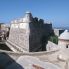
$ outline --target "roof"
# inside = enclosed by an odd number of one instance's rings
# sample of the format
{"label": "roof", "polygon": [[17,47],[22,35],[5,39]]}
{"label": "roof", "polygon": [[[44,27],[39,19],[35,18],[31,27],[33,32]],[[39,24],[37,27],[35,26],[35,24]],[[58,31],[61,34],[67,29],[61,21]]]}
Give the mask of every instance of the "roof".
{"label": "roof", "polygon": [[68,40],[69,40],[69,34],[68,30],[65,30],[59,37],[59,39]]}

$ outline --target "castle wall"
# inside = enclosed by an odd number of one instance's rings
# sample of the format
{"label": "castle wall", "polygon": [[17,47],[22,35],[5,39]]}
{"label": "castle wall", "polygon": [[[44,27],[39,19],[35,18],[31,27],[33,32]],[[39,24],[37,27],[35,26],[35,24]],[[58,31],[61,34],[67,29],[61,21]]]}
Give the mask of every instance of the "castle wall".
{"label": "castle wall", "polygon": [[50,24],[52,23],[48,24],[47,23],[43,25],[44,34],[46,35],[50,35],[51,32],[52,34],[52,24]]}
{"label": "castle wall", "polygon": [[24,50],[28,52],[33,52],[42,51],[46,51],[46,46],[48,39],[49,36],[52,31],[52,24],[45,24],[41,22],[39,22],[37,18],[32,18],[31,14],[30,13],[26,13],[25,17],[24,17],[22,22],[19,22],[15,20],[11,25],[10,31],[9,40],[10,41],[15,44],[16,44],[17,47]]}
{"label": "castle wall", "polygon": [[[46,48],[46,41],[48,40],[46,40],[48,36],[52,30],[52,26],[49,24],[48,26],[48,24],[44,26],[44,24],[42,27],[38,26],[35,26],[34,23],[19,23],[17,24],[16,22],[15,24],[11,24],[10,34],[9,39],[10,41],[14,43],[18,46],[26,51],[34,52],[37,51],[42,51],[42,48],[45,52]],[[44,45],[43,43],[44,41]]]}
{"label": "castle wall", "polygon": [[[29,50],[29,37],[28,33],[29,35],[29,30],[24,26],[26,25],[22,26],[22,23],[18,23],[20,24],[17,24],[17,26],[13,24],[11,24],[10,34],[9,37],[9,41],[13,42],[14,43],[21,48],[27,51]],[[13,27],[13,25],[14,25],[14,26]],[[26,29],[25,30],[25,28],[26,28]]]}
{"label": "castle wall", "polygon": [[42,48],[41,41],[43,29],[38,26],[37,27],[32,23],[28,24],[30,25],[30,29],[29,42],[29,46],[30,46],[29,50],[32,51],[42,51]]}

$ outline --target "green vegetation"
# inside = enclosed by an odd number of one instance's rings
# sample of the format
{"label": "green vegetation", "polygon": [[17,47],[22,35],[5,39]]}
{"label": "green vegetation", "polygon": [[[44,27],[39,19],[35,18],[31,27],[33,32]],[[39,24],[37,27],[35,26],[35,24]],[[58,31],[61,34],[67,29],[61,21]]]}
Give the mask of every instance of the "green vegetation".
{"label": "green vegetation", "polygon": [[49,41],[54,42],[52,43],[58,44],[58,36],[54,35],[52,36],[50,36]]}

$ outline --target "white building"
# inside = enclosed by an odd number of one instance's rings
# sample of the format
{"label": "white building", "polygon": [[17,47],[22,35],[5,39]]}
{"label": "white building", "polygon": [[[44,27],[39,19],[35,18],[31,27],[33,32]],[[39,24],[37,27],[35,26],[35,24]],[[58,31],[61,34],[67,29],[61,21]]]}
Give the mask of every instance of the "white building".
{"label": "white building", "polygon": [[59,37],[58,46],[59,44],[60,48],[65,49],[69,47],[69,34],[68,30],[65,30]]}

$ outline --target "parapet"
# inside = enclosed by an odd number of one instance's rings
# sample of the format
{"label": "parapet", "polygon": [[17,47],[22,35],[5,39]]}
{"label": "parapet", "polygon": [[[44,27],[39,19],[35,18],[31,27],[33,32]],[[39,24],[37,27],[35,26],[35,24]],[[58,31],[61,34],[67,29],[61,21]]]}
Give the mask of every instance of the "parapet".
{"label": "parapet", "polygon": [[32,12],[26,12],[24,17],[22,17],[22,18],[11,21],[11,23],[28,23],[32,22],[33,18],[32,14],[30,13]]}
{"label": "parapet", "polygon": [[31,12],[26,12],[24,18],[23,17],[23,22],[31,22],[33,18]]}

